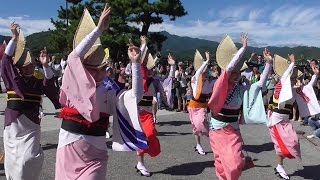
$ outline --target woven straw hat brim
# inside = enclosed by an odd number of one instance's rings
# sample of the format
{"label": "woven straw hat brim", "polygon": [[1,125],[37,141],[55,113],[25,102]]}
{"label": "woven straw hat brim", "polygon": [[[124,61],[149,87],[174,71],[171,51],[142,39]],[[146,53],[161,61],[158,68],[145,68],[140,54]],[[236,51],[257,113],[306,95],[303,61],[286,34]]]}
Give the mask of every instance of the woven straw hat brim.
{"label": "woven straw hat brim", "polygon": [[155,67],[155,60],[149,52],[148,57],[148,58],[146,66],[148,70],[150,70]]}
{"label": "woven straw hat brim", "polygon": [[26,41],[23,31],[20,29],[19,35],[16,48],[15,51],[14,58],[14,62],[12,63],[17,64],[21,64],[17,62],[21,59],[21,58],[25,50],[26,42]]}
{"label": "woven straw hat brim", "polygon": [[[216,54],[216,59],[217,63],[221,69],[225,70],[227,66],[230,62],[236,53],[237,53],[238,49],[233,41],[229,35],[227,35],[220,43],[217,49]],[[242,58],[233,71],[235,72],[239,72],[247,68],[247,65],[245,64],[243,59]]]}
{"label": "woven straw hat brim", "polygon": [[83,62],[83,64],[90,66],[99,68],[100,67],[104,65],[105,64],[106,64],[108,58],[106,58],[106,55],[104,50],[101,45],[100,47],[99,44],[96,49],[88,56],[87,56]]}
{"label": "woven straw hat brim", "polygon": [[[74,48],[90,33],[96,28],[96,26],[88,10],[86,9],[85,8],[81,19],[74,37],[73,46]],[[101,41],[99,37],[94,43],[92,47],[90,48],[86,54],[85,54],[83,63],[87,64],[96,65],[98,66],[103,63],[105,54],[105,52],[102,53],[100,50],[101,46]],[[89,61],[94,61],[92,62],[87,62]]]}
{"label": "woven straw hat brim", "polygon": [[202,56],[198,50],[196,48],[196,52],[195,53],[193,65],[194,65],[194,69],[197,70],[200,68],[204,61],[203,57]]}
{"label": "woven straw hat brim", "polygon": [[[274,58],[274,64],[273,68],[275,73],[279,76],[282,77],[285,71],[286,71],[290,64],[290,62],[286,59],[278,55],[275,55]],[[292,75],[294,77],[299,77],[303,75],[303,73],[299,70],[296,68],[295,67]]]}
{"label": "woven straw hat brim", "polygon": [[29,49],[25,49],[22,55],[15,65],[15,66],[20,67],[25,67],[31,64],[35,64],[35,62],[32,57],[31,53]]}

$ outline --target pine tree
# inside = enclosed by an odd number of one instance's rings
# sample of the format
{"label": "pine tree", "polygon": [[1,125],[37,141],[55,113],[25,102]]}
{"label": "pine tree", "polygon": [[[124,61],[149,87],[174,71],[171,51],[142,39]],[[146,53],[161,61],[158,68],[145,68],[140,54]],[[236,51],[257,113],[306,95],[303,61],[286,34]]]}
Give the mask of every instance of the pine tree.
{"label": "pine tree", "polygon": [[[52,31],[51,44],[55,51],[61,51],[68,54],[72,49],[72,45],[73,37],[82,14],[84,7],[87,8],[97,23],[99,15],[103,9],[106,2],[112,7],[112,20],[108,31],[102,35],[101,39],[104,46],[109,48],[110,52],[111,58],[117,61],[126,59],[127,46],[126,45],[130,37],[133,41],[138,43],[140,35],[147,35],[150,41],[149,45],[149,49],[153,50],[153,52],[161,50],[162,44],[166,39],[166,37],[156,32],[148,33],[150,25],[163,23],[163,18],[168,17],[172,21],[187,14],[180,0],[161,0],[150,2],[147,0],[93,0],[84,2],[80,0],[67,0],[70,6],[67,11],[62,5],[58,11],[58,20],[51,19],[51,21],[57,29]],[[137,27],[142,26],[141,30]]]}

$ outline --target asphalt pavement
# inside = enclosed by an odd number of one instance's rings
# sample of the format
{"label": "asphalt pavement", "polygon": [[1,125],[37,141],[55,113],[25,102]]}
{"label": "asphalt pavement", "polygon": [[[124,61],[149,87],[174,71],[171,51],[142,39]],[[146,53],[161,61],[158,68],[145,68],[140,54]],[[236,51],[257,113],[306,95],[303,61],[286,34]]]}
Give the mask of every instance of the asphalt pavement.
{"label": "asphalt pavement", "polygon": [[[155,158],[146,157],[146,166],[152,173],[151,179],[164,180],[168,179],[177,180],[183,179],[198,180],[208,180],[216,179],[213,156],[209,143],[209,139],[206,137],[201,138],[204,150],[207,151],[207,155],[201,156],[194,151],[195,141],[192,132],[190,122],[186,113],[169,112],[160,110],[158,114],[158,121],[157,128],[161,146],[161,154]],[[274,148],[269,135],[267,127],[263,125],[241,125],[241,132],[245,143],[244,147],[254,161],[255,167],[243,172],[240,180],[267,180],[280,179],[274,173],[273,169],[276,165]],[[315,139],[309,140],[305,137],[311,133],[310,127],[300,126],[298,122],[293,122],[295,128],[305,134],[299,135],[301,145],[302,157],[302,161],[290,160],[285,160],[285,168],[292,180],[313,179],[320,180],[320,139]],[[43,104],[45,115],[42,121],[42,136],[41,143],[45,154],[45,158],[40,180],[49,180],[54,179],[55,163],[55,156],[58,140],[58,134],[61,122],[56,116],[58,111],[54,110],[53,106],[46,97]],[[106,179],[116,180],[149,179],[145,177],[141,177],[134,168],[137,162],[136,152],[113,152],[110,148],[112,139],[109,139],[107,145],[109,149],[108,170]],[[0,94],[0,108],[1,112],[0,135],[0,151],[3,151],[3,143],[2,139],[3,133],[3,113],[6,103],[6,98],[5,94]],[[0,180],[5,178],[4,171],[0,169]]]}

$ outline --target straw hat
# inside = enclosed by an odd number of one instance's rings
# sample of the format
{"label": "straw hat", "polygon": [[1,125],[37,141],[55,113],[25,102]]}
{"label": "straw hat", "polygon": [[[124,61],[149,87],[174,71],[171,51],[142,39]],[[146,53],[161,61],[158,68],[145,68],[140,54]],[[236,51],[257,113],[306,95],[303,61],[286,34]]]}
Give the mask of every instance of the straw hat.
{"label": "straw hat", "polygon": [[[216,59],[217,63],[220,67],[220,68],[224,70],[230,62],[236,53],[237,53],[238,49],[229,35],[227,35],[220,43],[217,49],[216,54]],[[240,62],[238,63],[233,71],[235,72],[239,72],[247,68],[247,66],[248,65],[244,64],[244,60],[240,60]]]}
{"label": "straw hat", "polygon": [[147,69],[150,70],[154,68],[155,66],[155,60],[149,52],[148,57],[148,59],[146,65]]}
{"label": "straw hat", "polygon": [[[274,67],[274,72],[279,76],[281,77],[287,69],[289,67],[290,63],[288,60],[278,55],[275,55],[274,58],[274,64],[273,69]],[[291,76],[295,77],[299,77],[303,75],[303,73],[295,67],[292,75]]]}
{"label": "straw hat", "polygon": [[[105,58],[106,54],[105,51],[102,46],[100,38],[98,38],[94,43],[93,45],[85,55],[84,58],[83,64],[92,68],[100,68],[106,65],[106,62],[108,58]],[[88,10],[86,9],[85,8],[81,19],[74,37],[73,46],[74,48],[90,33],[96,28],[96,26]]]}
{"label": "straw hat", "polygon": [[32,58],[30,50],[26,48],[26,40],[23,31],[20,29],[19,35],[15,52],[13,60],[14,65],[15,65],[18,67],[24,67],[30,64],[35,64],[34,60]]}
{"label": "straw hat", "polygon": [[204,61],[203,57],[202,56],[198,50],[196,48],[196,53],[195,53],[193,65],[194,65],[194,69],[197,70],[200,68]]}

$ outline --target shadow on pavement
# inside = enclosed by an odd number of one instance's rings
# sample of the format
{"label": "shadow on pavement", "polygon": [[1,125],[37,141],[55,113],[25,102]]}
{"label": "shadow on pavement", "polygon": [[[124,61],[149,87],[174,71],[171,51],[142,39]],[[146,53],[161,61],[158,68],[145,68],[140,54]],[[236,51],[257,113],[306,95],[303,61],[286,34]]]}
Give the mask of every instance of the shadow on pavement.
{"label": "shadow on pavement", "polygon": [[158,122],[157,125],[162,126],[166,126],[164,125],[171,126],[180,126],[185,125],[189,125],[192,123],[189,121],[167,121],[165,122],[161,121],[163,122]]}
{"label": "shadow on pavement", "polygon": [[44,144],[46,145],[42,145],[42,149],[45,150],[56,149],[58,145],[56,144]]}
{"label": "shadow on pavement", "polygon": [[274,150],[274,144],[271,142],[267,143],[266,143],[259,145],[243,145],[243,149],[247,150],[249,152],[256,153],[260,153],[266,151],[270,151]]}
{"label": "shadow on pavement", "polygon": [[[204,162],[197,162],[187,163],[170,167],[162,171],[154,172],[152,173],[155,174],[164,174],[175,175],[179,175],[183,176],[184,175],[197,175],[202,173],[206,168],[210,168],[214,167],[214,161],[206,161]],[[213,172],[215,171],[213,170],[212,170]]]}
{"label": "shadow on pavement", "polygon": [[298,176],[302,178],[303,179],[309,179],[316,180],[320,180],[320,165],[316,165],[312,166],[304,166],[303,165],[304,169],[300,169],[294,172],[293,174],[289,175],[290,176]]}
{"label": "shadow on pavement", "polygon": [[171,132],[159,132],[158,131],[157,136],[170,136],[185,135],[189,135],[193,133],[185,133]]}

